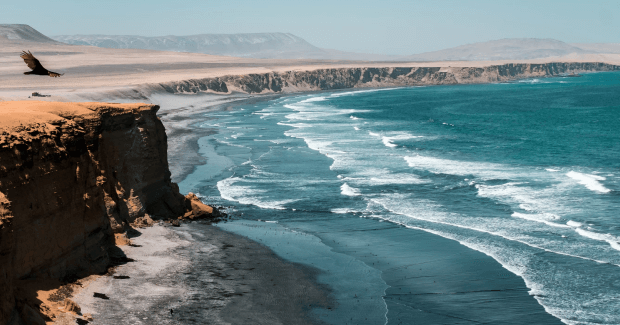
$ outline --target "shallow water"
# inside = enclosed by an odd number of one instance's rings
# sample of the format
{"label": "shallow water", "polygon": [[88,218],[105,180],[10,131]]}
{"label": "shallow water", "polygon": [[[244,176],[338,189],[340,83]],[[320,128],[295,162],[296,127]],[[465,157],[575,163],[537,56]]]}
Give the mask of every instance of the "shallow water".
{"label": "shallow water", "polygon": [[[596,73],[577,78],[553,78],[501,84],[428,87],[351,91],[286,97],[217,114],[199,127],[218,131],[199,140],[200,152],[209,161],[181,182],[182,191],[195,191],[217,204],[230,205],[247,219],[277,221],[283,232],[298,231],[316,238],[322,245],[352,260],[351,269],[358,273],[367,268],[377,271],[387,290],[370,295],[385,302],[385,311],[367,309],[376,318],[382,315],[389,323],[464,324],[480,322],[523,324],[618,324],[620,304],[620,224],[616,221],[620,205],[619,167],[620,73]],[[260,238],[282,257],[320,268],[310,252],[278,253],[280,240],[266,232]],[[334,291],[341,301],[340,314],[353,313],[351,293],[345,286]],[[342,272],[326,266],[325,274],[318,279],[335,287]],[[379,288],[376,276],[367,285]],[[235,231],[243,234],[246,228],[240,224]]]}

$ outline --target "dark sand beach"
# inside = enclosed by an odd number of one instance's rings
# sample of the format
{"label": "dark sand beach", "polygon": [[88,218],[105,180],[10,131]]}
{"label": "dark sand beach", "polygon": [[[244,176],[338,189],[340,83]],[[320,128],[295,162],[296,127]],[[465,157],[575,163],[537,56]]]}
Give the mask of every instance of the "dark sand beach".
{"label": "dark sand beach", "polygon": [[[83,313],[91,313],[94,319],[92,324],[310,324],[321,323],[310,317],[309,312],[312,308],[332,309],[333,305],[327,287],[315,284],[316,271],[308,267],[285,262],[266,247],[256,242],[203,223],[194,222],[177,228],[160,225],[142,229],[131,239],[135,246],[122,246],[123,251],[133,261],[117,268],[113,275],[104,276],[81,292],[74,300],[81,305]],[[109,299],[93,298],[95,292],[105,294]]]}

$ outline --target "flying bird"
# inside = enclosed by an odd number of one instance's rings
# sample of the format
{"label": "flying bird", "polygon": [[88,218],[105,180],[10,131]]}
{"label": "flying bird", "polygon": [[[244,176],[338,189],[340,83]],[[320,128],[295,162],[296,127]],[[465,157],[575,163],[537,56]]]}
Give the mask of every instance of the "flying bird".
{"label": "flying bird", "polygon": [[44,68],[38,60],[34,57],[30,51],[26,52],[24,51],[20,56],[25,62],[32,71],[24,72],[24,74],[28,75],[32,74],[37,75],[48,75],[51,77],[59,77],[65,75],[50,71]]}

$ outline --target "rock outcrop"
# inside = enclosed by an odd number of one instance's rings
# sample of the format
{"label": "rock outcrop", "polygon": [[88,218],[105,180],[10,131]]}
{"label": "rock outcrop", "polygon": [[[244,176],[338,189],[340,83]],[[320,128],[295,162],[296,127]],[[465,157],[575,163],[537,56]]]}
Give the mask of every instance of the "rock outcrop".
{"label": "rock outcrop", "polygon": [[486,83],[508,81],[527,78],[557,76],[567,73],[576,73],[600,71],[615,71],[620,70],[620,66],[603,63],[557,63],[530,64],[532,63],[496,65],[484,67],[397,67],[375,68],[344,68],[303,71],[274,72],[261,74],[235,75],[212,78],[197,79],[163,83],[144,86],[141,90],[145,92],[191,93],[206,92],[225,93],[236,91],[252,94],[269,93],[291,93],[303,91],[313,91],[355,88],[433,85]]}
{"label": "rock outcrop", "polygon": [[109,249],[115,245],[115,233],[121,233],[138,220],[175,219],[192,211],[192,201],[180,194],[177,185],[171,182],[167,159],[167,139],[163,124],[156,115],[159,106],[141,104],[64,103],[24,101],[26,102],[0,102],[0,324],[4,324],[17,313],[32,318],[29,307],[20,306],[16,286],[17,281],[29,278],[47,278],[58,279],[102,272],[110,265]]}
{"label": "rock outcrop", "polygon": [[190,192],[185,198],[188,205],[186,206],[188,211],[186,213],[182,218],[187,219],[194,220],[199,219],[219,217],[220,213],[216,208],[209,206],[203,203],[195,194]]}
{"label": "rock outcrop", "polygon": [[65,311],[77,314],[81,314],[81,309],[79,305],[75,302],[72,300],[67,298],[66,300],[65,298],[64,305]]}

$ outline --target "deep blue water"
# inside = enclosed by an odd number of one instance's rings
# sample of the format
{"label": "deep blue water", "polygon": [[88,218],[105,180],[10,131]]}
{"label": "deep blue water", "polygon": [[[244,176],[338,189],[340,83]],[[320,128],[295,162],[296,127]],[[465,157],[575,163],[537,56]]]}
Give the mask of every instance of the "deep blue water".
{"label": "deep blue water", "polygon": [[[511,83],[348,91],[290,96],[209,114],[210,120],[199,127],[217,130],[217,134],[200,139],[201,154],[208,159],[181,183],[182,191],[195,191],[217,204],[230,205],[247,220],[266,220],[278,223],[249,221],[228,224],[221,227],[263,241],[282,257],[325,270],[319,280],[332,286],[340,307],[328,316],[317,310],[317,316],[330,323],[449,324],[620,324],[620,158],[620,73],[596,73],[577,78],[534,79]],[[290,242],[296,233],[311,238],[304,250],[282,244],[285,233]]]}

